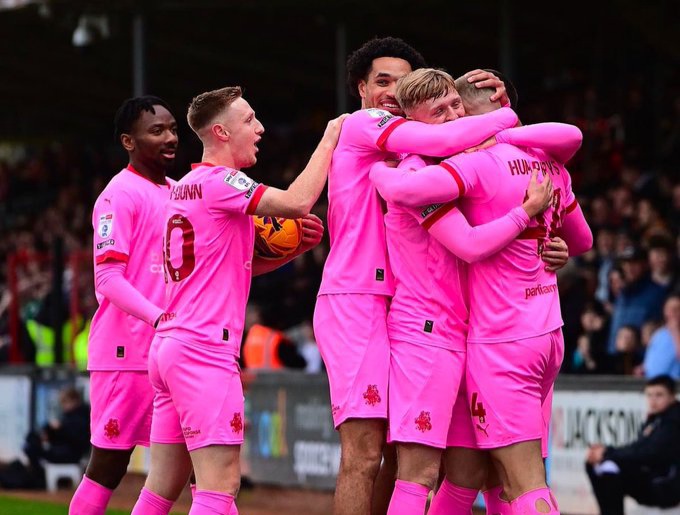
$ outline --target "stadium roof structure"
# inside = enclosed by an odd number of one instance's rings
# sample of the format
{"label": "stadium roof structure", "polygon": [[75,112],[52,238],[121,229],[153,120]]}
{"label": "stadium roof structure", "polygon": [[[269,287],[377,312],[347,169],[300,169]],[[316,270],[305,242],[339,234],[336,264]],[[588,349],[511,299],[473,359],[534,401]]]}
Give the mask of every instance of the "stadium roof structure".
{"label": "stadium roof structure", "polygon": [[[144,19],[146,91],[164,97],[181,112],[195,93],[229,84],[242,84],[259,114],[267,120],[290,120],[333,115],[346,93],[339,91],[345,54],[373,36],[399,35],[419,49],[430,63],[457,74],[476,67],[492,67],[509,73],[525,96],[534,88],[544,87],[542,76],[559,73],[560,68],[579,66],[605,82],[609,73],[639,73],[642,77],[657,60],[677,65],[680,55],[676,34],[679,20],[675,0],[659,0],[642,3],[631,0],[592,2],[576,0],[560,8],[539,0],[472,2],[445,0],[395,1],[243,0],[0,0],[0,140],[79,135],[110,136],[111,117],[119,103],[133,94],[134,17]],[[74,46],[74,32],[80,25],[88,32],[79,40],[91,43],[86,46]]]}

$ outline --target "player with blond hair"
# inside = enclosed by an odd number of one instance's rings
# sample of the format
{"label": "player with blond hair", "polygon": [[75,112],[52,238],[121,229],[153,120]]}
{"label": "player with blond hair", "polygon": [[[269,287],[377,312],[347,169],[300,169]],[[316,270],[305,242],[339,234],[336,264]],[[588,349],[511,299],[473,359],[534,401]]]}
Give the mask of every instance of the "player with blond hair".
{"label": "player with blond hair", "polygon": [[[166,210],[164,248],[167,287],[165,313],[160,323],[149,354],[149,376],[155,391],[153,420],[151,431],[151,464],[146,483],[133,510],[134,514],[167,514],[187,481],[192,465],[196,478],[196,488],[190,513],[194,515],[235,513],[234,500],[240,485],[239,453],[244,431],[244,400],[238,364],[248,294],[252,275],[267,272],[290,260],[293,256],[276,261],[266,261],[253,257],[254,227],[251,214],[295,218],[306,217],[323,189],[343,118],[332,120],[305,168],[286,190],[266,186],[252,179],[241,170],[257,163],[258,148],[264,129],[238,87],[227,87],[200,94],[192,100],[188,112],[188,122],[203,144],[203,159],[173,187]],[[306,231],[314,234],[311,242],[308,238],[296,254],[311,248],[321,239],[320,222],[312,215]]]}

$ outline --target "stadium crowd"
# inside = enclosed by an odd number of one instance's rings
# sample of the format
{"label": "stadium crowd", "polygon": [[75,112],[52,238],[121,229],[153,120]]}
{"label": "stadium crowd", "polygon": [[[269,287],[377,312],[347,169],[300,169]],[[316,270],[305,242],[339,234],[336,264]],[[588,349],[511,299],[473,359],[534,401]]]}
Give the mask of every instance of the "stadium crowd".
{"label": "stadium crowd", "polygon": [[[643,88],[634,84],[618,94],[619,101],[604,102],[593,88],[567,74],[546,79],[543,97],[524,103],[521,97],[518,110],[525,123],[550,120],[574,123],[584,132],[584,146],[569,165],[576,192],[595,236],[595,247],[584,256],[573,260],[559,273],[566,350],[562,373],[659,375],[665,373],[680,379],[680,307],[678,267],[680,240],[680,99],[661,104],[672,106],[658,118],[643,101]],[[79,256],[76,274],[70,264],[65,275],[63,296],[67,309],[73,292],[77,292],[81,327],[96,309],[91,268],[91,207],[109,178],[125,164],[113,145],[84,145],[80,142],[53,142],[49,144],[3,148],[0,161],[0,362],[8,361],[10,336],[10,285],[9,255],[14,255],[21,318],[20,335],[22,353],[28,361],[36,360],[29,320],[49,324],[50,303],[54,301],[49,264],[39,256],[48,255],[56,238],[62,238],[66,254]],[[249,299],[261,324],[287,331],[313,369],[318,367],[310,323],[328,243],[327,236],[320,246],[274,273],[255,278]],[[280,126],[265,135],[262,156],[252,175],[278,186],[291,182],[318,130],[312,124],[302,127]],[[327,205],[321,200],[313,211],[324,219]],[[283,167],[278,157],[282,155],[289,157]],[[178,166],[174,175],[179,179],[182,167]]]}

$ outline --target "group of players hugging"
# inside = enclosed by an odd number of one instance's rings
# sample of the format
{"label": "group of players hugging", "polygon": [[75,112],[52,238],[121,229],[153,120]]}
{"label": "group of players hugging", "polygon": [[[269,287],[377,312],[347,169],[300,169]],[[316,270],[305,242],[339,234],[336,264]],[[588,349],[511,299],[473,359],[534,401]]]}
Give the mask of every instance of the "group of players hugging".
{"label": "group of players hugging", "polygon": [[[361,110],[332,120],[304,169],[285,191],[258,183],[241,170],[254,166],[264,129],[238,86],[198,94],[189,104],[187,121],[204,146],[202,160],[177,182],[166,177],[178,151],[177,123],[165,101],[150,95],[126,100],[115,116],[115,137],[129,154],[129,165],[113,177],[96,201],[93,212],[95,284],[99,307],[93,319],[89,343],[92,448],[91,460],[68,508],[71,515],[101,515],[124,475],[135,445],[151,446],[150,471],[132,514],[166,515],[189,480],[192,491],[191,515],[239,513],[234,501],[240,485],[239,451],[244,438],[244,401],[238,362],[251,277],[277,268],[320,243],[324,229],[320,219],[309,213],[328,182],[330,248],[314,314],[314,332],[328,373],[332,416],[341,439],[341,460],[332,512],[339,515],[423,515],[432,491],[428,514],[469,514],[480,489],[489,514],[558,514],[558,505],[546,483],[545,467],[553,385],[564,354],[556,270],[592,246],[592,235],[573,193],[565,164],[581,146],[580,130],[558,122],[521,126],[511,106],[517,102],[513,87],[492,71],[474,70],[455,80],[443,70],[427,68],[422,56],[399,38],[374,38],[350,55],[347,63],[350,91],[361,99]],[[302,218],[302,241],[293,255],[274,260],[255,256],[253,215]]]}

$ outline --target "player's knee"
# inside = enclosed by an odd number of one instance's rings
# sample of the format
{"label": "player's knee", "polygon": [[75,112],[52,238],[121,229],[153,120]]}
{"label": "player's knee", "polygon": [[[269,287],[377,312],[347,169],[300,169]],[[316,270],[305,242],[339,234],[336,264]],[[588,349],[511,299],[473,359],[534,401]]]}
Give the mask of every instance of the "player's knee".
{"label": "player's knee", "polygon": [[485,468],[475,467],[447,466],[446,471],[446,478],[452,483],[459,486],[472,489],[483,489],[483,488],[487,481],[487,472]]}
{"label": "player's knee", "polygon": [[417,464],[413,464],[407,466],[400,464],[398,474],[398,479],[420,484],[434,490],[439,478],[440,467],[438,461],[437,463]]}
{"label": "player's knee", "polygon": [[125,475],[126,474],[132,450],[126,450],[118,451],[93,448],[90,460],[87,466],[85,474],[91,480],[109,489],[113,490],[117,488]]}
{"label": "player's knee", "polygon": [[349,449],[343,450],[340,467],[345,473],[349,473],[370,476],[375,476],[379,469],[382,457],[382,453],[380,448],[366,448],[362,451],[360,447],[354,447]]}

